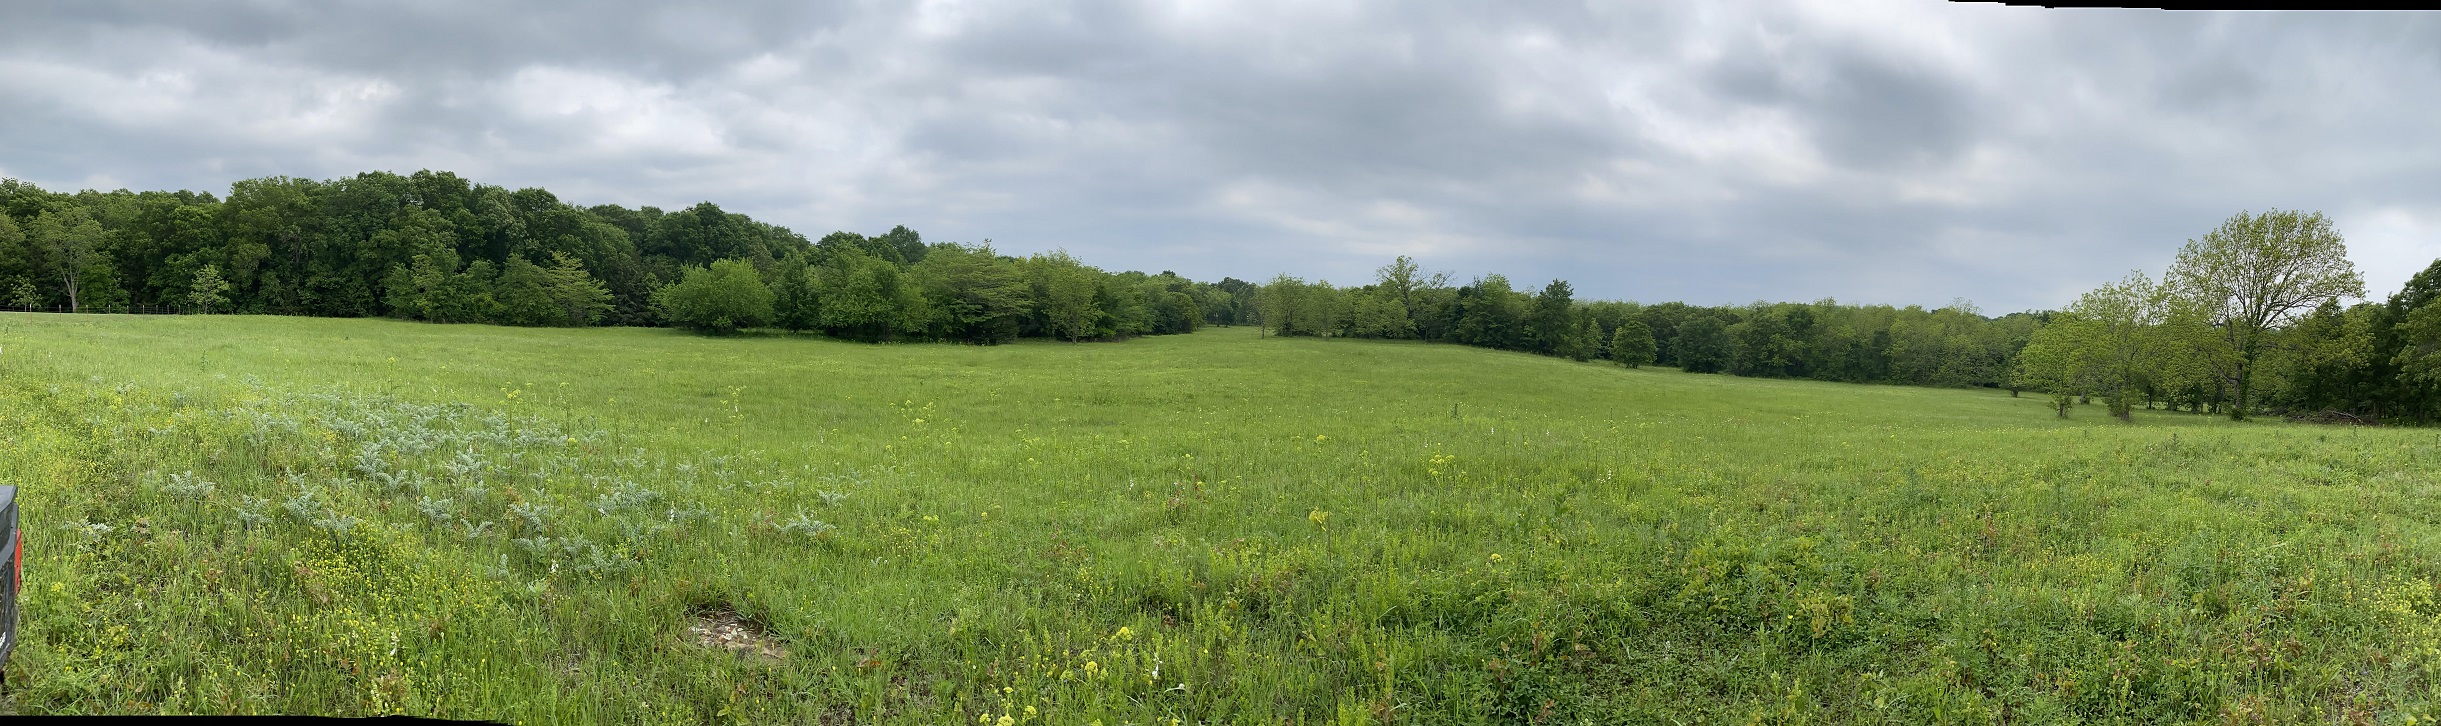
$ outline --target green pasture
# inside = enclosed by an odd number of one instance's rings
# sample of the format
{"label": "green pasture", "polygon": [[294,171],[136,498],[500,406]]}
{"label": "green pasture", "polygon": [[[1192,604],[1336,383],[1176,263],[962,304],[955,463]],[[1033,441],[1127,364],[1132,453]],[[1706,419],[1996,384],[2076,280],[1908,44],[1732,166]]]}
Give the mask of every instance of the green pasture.
{"label": "green pasture", "polygon": [[0,315],[0,483],[20,486],[29,555],[21,631],[0,713],[399,713],[531,723],[965,723],[969,724],[1943,722],[2419,722],[2441,713],[2441,432],[2254,423],[2156,411],[2122,424],[2091,405],[2059,420],[2041,395],[1729,378],[1428,344],[1265,337],[1243,327],[1101,344],[868,345],[781,334],[712,338],[648,329],[521,329],[334,318]]}

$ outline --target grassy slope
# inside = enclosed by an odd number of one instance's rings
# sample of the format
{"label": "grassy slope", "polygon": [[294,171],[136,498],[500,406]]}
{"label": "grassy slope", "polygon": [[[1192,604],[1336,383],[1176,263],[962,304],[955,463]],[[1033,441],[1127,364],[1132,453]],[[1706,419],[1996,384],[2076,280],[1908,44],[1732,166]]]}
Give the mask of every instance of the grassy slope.
{"label": "grassy slope", "polygon": [[[1693,376],[1426,344],[1260,339],[1244,328],[1102,345],[870,346],[801,338],[706,339],[653,330],[527,330],[338,319],[0,316],[0,482],[26,485],[33,588],[10,683],[19,711],[387,711],[542,721],[863,720],[1087,723],[1379,719],[1418,722],[1665,720],[2318,719],[2427,713],[2441,660],[2433,497],[2441,444],[2432,432],[2312,428],[2150,412],[2124,426],[2087,407],[2071,422],[2007,394]],[[791,652],[780,660],[734,658],[689,644],[691,611],[735,607]],[[385,410],[441,421],[383,433]],[[451,473],[446,463],[471,446],[485,473]],[[209,494],[167,474],[190,470],[217,484]],[[426,404],[469,403],[455,419]]]}

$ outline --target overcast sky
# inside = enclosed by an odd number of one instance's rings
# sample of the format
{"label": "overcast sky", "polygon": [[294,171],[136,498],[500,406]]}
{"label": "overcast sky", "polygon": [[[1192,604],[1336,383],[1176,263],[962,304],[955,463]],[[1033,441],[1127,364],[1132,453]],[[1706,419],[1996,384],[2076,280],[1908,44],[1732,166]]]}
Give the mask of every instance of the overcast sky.
{"label": "overcast sky", "polygon": [[2057,306],[2133,268],[2159,273],[2180,245],[2240,210],[2315,209],[2331,214],[2378,298],[2441,252],[2441,17],[2391,14],[2211,14],[1860,3],[1293,2],[735,3],[715,10],[661,2],[528,4],[491,2],[13,3],[0,13],[0,174],[55,188],[200,189],[222,194],[236,178],[444,169],[503,187],[545,186],[570,202],[681,207],[703,199],[809,235],[910,225],[932,241],[993,242],[1005,253],[1064,248],[1096,266],[1255,280],[1281,273],[1358,284],[1399,253],[1462,277],[1498,271],[1527,288],[1563,276],[1585,297],[1720,304],[1760,299],[1938,305],[1969,298],[1988,313]]}

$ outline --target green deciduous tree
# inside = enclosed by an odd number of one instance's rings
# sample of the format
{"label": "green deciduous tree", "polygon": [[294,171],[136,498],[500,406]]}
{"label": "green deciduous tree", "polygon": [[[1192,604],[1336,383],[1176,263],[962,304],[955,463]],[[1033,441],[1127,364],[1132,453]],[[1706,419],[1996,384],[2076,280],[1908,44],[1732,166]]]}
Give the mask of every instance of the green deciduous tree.
{"label": "green deciduous tree", "polygon": [[1678,362],[1683,371],[1695,373],[1717,373],[1725,370],[1729,362],[1731,351],[1731,342],[1726,326],[1713,314],[1697,313],[1678,323],[1676,343]]}
{"label": "green deciduous tree", "polygon": [[72,312],[80,312],[96,290],[97,278],[109,275],[109,261],[103,246],[105,231],[83,207],[68,207],[60,210],[46,210],[34,218],[24,231],[28,242],[46,252]]}
{"label": "green deciduous tree", "polygon": [[521,257],[512,256],[504,264],[494,286],[495,305],[493,322],[510,325],[535,327],[564,324],[567,316],[552,294],[550,275],[545,270]]}
{"label": "green deciduous tree", "polygon": [[2346,256],[2345,242],[2322,214],[2271,210],[2258,215],[2241,212],[2181,250],[2166,277],[2169,285],[2205,313],[2215,332],[2206,360],[2235,391],[2229,415],[2243,420],[2252,404],[2249,397],[2265,346],[2275,328],[2325,299],[2364,295],[2362,279]]}
{"label": "green deciduous tree", "polygon": [[1453,301],[1454,325],[1450,326],[1449,338],[1452,342],[1488,348],[1515,349],[1529,345],[1524,322],[1529,301],[1522,295],[1514,291],[1509,280],[1504,275],[1490,274],[1476,279],[1473,284],[1457,289]]}
{"label": "green deciduous tree", "polygon": [[1102,313],[1094,298],[1100,289],[1097,271],[1087,267],[1062,250],[1046,254],[1038,254],[1028,259],[1028,277],[1040,320],[1039,325],[1046,335],[1076,341],[1093,335],[1100,325]]}
{"label": "green deciduous tree", "polygon": [[752,264],[743,260],[726,259],[713,262],[709,267],[687,268],[680,282],[655,291],[655,299],[665,319],[680,327],[717,334],[725,334],[767,324],[773,316],[773,295]]}
{"label": "green deciduous tree", "polygon": [[2376,389],[2375,330],[2382,307],[2370,303],[2344,309],[2337,299],[2327,299],[2310,314],[2302,316],[2291,326],[2281,347],[2285,354],[2279,367],[2286,372],[2285,388],[2280,395],[2281,403],[2294,410],[2352,412],[2378,395]]}
{"label": "green deciduous tree", "polygon": [[1564,280],[1554,279],[1533,298],[1526,317],[1526,337],[1530,350],[1547,355],[1568,356],[1571,340],[1579,333],[1573,316],[1574,306],[1572,287]]}
{"label": "green deciduous tree", "polygon": [[974,248],[945,243],[931,247],[909,273],[927,300],[935,335],[944,339],[989,345],[1013,341],[1022,333],[1025,320],[1033,306],[1032,290],[1016,262],[998,255],[987,242]]}
{"label": "green deciduous tree", "polygon": [[820,323],[819,301],[814,292],[811,268],[806,251],[798,251],[779,260],[770,272],[769,286],[774,294],[774,324],[783,329],[793,331],[803,331],[818,328]]}
{"label": "green deciduous tree", "polygon": [[904,279],[898,265],[868,253],[861,247],[843,246],[830,252],[823,264],[812,268],[813,297],[819,301],[818,325],[833,336],[870,341],[889,340],[901,334],[921,331],[924,322],[922,294]]}
{"label": "green deciduous tree", "polygon": [[1351,334],[1358,337],[1401,339],[1414,337],[1416,327],[1408,314],[1408,308],[1399,292],[1379,285],[1370,289],[1352,292],[1353,302],[1349,325]]}
{"label": "green deciduous tree", "polygon": [[1653,333],[1649,325],[1637,318],[1630,318],[1623,321],[1613,332],[1609,350],[1610,359],[1626,367],[1635,368],[1656,362],[1656,346]]}
{"label": "green deciduous tree", "polygon": [[228,300],[226,294],[230,286],[222,277],[217,267],[206,263],[194,275],[185,301],[194,307],[197,313],[210,314],[214,308],[227,304]]}
{"label": "green deciduous tree", "polygon": [[1341,293],[1326,281],[1310,283],[1282,273],[1261,288],[1256,299],[1263,327],[1281,336],[1325,336],[1339,330],[1341,321]]}

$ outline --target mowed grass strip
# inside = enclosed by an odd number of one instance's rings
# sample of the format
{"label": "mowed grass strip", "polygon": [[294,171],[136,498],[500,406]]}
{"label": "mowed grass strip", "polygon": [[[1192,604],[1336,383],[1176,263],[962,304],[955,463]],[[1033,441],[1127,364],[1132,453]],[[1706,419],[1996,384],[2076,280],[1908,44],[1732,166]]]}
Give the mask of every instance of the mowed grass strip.
{"label": "mowed grass strip", "polygon": [[298,318],[0,315],[0,482],[24,486],[30,584],[5,706],[21,713],[395,713],[545,722],[1422,723],[1789,721],[1879,722],[2399,720],[2430,717],[2441,654],[2435,431],[2308,427],[2152,412],[2124,425],[2087,406],[2061,421],[2037,397],[1703,376],[1424,344],[1259,338],[1243,327],[1109,344],[865,345],[791,336],[708,338],[637,329],[540,330]]}

